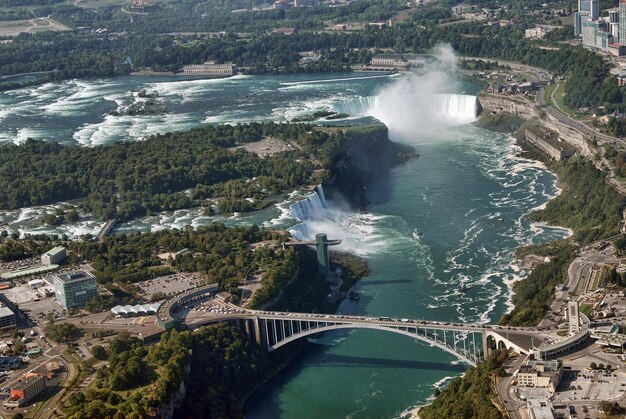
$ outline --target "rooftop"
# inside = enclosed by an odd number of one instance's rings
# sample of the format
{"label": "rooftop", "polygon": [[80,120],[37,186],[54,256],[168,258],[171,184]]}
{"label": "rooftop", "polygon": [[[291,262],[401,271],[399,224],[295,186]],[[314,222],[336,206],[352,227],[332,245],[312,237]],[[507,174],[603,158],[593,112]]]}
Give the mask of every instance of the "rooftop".
{"label": "rooftop", "polygon": [[52,265],[42,266],[21,270],[16,271],[8,273],[3,273],[0,277],[5,280],[8,280],[21,277],[39,274],[55,270],[60,266],[56,264],[50,264]]}
{"label": "rooftop", "polygon": [[52,256],[62,252],[65,252],[66,249],[65,248],[61,246],[58,246],[51,249],[44,253],[44,255]]}
{"label": "rooftop", "polygon": [[2,318],[8,316],[14,315],[13,311],[11,310],[7,307],[0,307],[0,318]]}
{"label": "rooftop", "polygon": [[13,389],[18,390],[22,390],[28,387],[34,383],[38,381],[42,380],[45,378],[42,376],[34,376],[17,383]]}
{"label": "rooftop", "polygon": [[88,279],[95,278],[94,275],[87,271],[81,269],[81,270],[71,271],[52,275],[63,283],[68,283]]}

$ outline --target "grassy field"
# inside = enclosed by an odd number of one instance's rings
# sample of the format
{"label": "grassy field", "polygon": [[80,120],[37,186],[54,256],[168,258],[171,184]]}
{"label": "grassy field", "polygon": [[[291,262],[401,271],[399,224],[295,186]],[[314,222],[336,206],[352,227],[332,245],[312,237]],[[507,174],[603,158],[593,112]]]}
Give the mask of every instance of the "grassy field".
{"label": "grassy field", "polygon": [[0,21],[0,36],[9,36],[11,37],[19,35],[21,33],[30,32],[30,33],[46,31],[61,31],[70,30],[70,28],[55,21],[49,18],[38,18],[38,19],[6,21]]}
{"label": "grassy field", "polygon": [[579,309],[580,312],[588,316],[589,316],[590,313],[592,309],[592,305],[588,304],[582,304]]}
{"label": "grassy field", "polygon": [[[570,117],[578,120],[582,120],[581,116],[573,109],[567,106],[564,101],[565,91],[564,92],[565,83],[558,83],[554,85],[546,86],[546,93],[545,97],[547,102],[564,113]],[[551,90],[549,91],[549,87]]]}

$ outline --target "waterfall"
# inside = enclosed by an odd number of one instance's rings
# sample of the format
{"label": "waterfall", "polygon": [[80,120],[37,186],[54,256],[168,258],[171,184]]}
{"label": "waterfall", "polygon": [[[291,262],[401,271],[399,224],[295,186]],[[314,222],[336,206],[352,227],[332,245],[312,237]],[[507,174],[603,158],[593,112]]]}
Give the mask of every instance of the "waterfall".
{"label": "waterfall", "polygon": [[476,96],[463,94],[444,93],[435,95],[433,106],[435,113],[446,116],[460,122],[471,122],[476,118],[477,110],[477,100]]}
{"label": "waterfall", "polygon": [[322,185],[318,185],[313,193],[301,200],[290,205],[290,209],[293,216],[295,218],[302,222],[310,220],[323,218],[330,208],[326,200]]}
{"label": "waterfall", "polygon": [[[434,116],[441,116],[454,122],[463,123],[468,123],[472,121],[476,118],[477,110],[477,100],[476,96],[463,94],[445,93],[433,94],[432,101],[429,101],[421,111],[426,112]],[[348,100],[344,102],[335,104],[332,109],[339,113],[344,113],[354,115],[366,115],[376,117],[382,113],[388,113],[379,108],[383,106],[377,96],[366,96]]]}
{"label": "waterfall", "polygon": [[350,99],[333,105],[333,110],[338,113],[342,113],[352,115],[369,115],[368,111],[375,105],[376,100],[376,96],[364,96]]}

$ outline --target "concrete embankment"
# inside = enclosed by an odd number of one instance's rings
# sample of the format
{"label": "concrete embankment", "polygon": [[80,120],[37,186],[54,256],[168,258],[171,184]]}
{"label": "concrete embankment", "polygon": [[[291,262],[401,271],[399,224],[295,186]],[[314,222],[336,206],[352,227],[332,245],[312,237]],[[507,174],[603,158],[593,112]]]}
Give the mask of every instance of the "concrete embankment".
{"label": "concrete embankment", "polygon": [[[518,96],[510,96],[481,92],[478,97],[478,101],[483,115],[489,115],[508,114],[518,118],[524,121],[529,121],[533,120],[544,129],[558,136],[557,141],[563,141],[575,149],[578,154],[589,157],[594,153],[589,143],[590,139],[578,129],[561,121],[554,116],[544,110],[537,104],[524,97]],[[546,141],[539,136],[531,134],[532,142],[538,142],[542,144],[538,147],[543,150],[556,150],[555,145],[546,138]],[[546,153],[555,159],[556,153]],[[523,130],[529,129],[522,126]],[[524,131],[522,135],[527,137]]]}

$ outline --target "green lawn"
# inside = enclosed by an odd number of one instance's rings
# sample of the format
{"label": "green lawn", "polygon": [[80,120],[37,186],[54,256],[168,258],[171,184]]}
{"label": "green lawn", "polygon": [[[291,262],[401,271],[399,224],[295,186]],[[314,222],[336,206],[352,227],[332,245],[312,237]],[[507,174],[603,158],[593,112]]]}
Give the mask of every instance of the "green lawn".
{"label": "green lawn", "polygon": [[[552,85],[546,87],[546,102],[557,108],[570,117],[576,119],[580,119],[580,117],[576,111],[567,106],[564,102],[564,97],[565,93],[564,91],[565,83],[559,83],[555,85],[551,92],[548,95],[548,87],[552,87]],[[552,100],[552,92],[554,92],[553,96],[554,100]]]}
{"label": "green lawn", "polygon": [[583,304],[579,306],[579,311],[587,316],[589,316],[590,313],[592,309],[592,305],[588,304]]}

